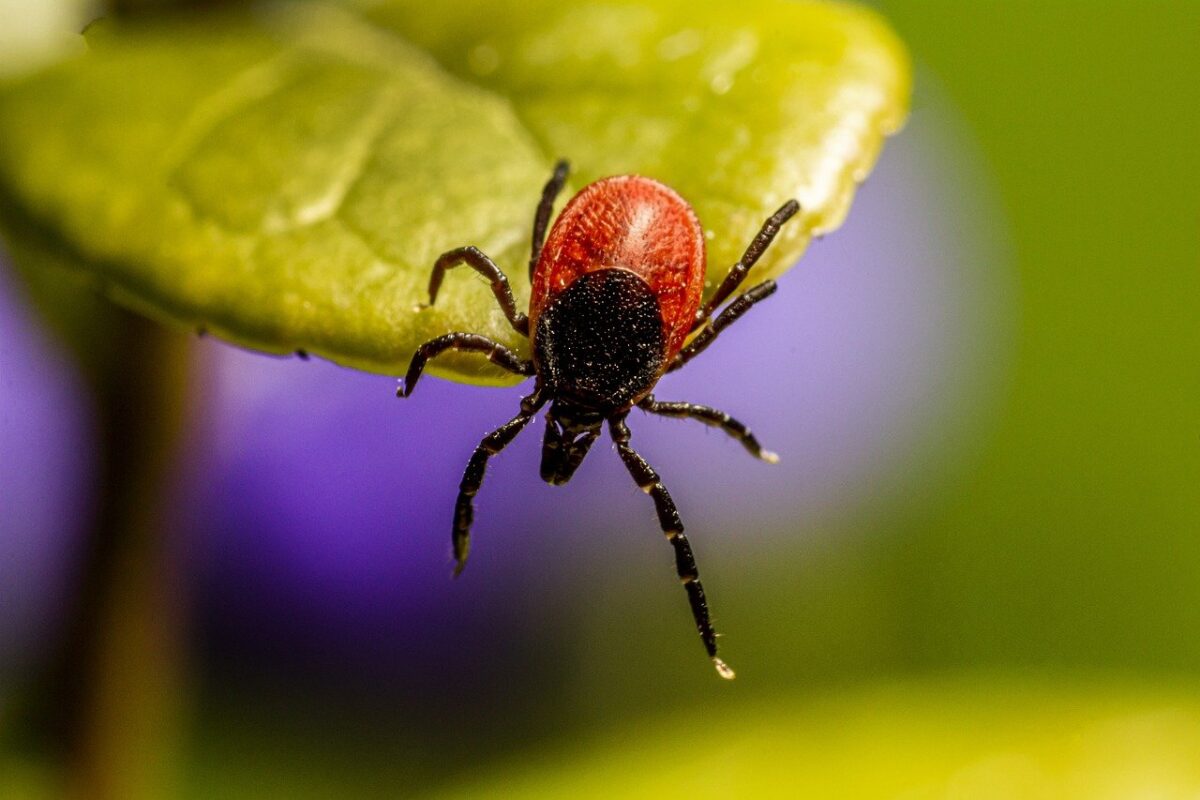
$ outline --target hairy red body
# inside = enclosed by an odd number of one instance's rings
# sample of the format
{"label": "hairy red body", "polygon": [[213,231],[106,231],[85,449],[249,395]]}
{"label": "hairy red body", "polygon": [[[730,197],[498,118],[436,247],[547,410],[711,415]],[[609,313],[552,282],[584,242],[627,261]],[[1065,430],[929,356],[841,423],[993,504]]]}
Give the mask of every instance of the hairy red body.
{"label": "hairy red body", "polygon": [[541,311],[552,299],[584,273],[614,267],[627,269],[645,280],[660,304],[666,350],[663,363],[669,363],[682,347],[694,324],[703,290],[705,274],[705,244],[702,229],[693,210],[675,191],[657,181],[639,176],[614,176],[594,182],[576,194],[562,211],[549,234],[533,275],[529,317],[534,331]]}

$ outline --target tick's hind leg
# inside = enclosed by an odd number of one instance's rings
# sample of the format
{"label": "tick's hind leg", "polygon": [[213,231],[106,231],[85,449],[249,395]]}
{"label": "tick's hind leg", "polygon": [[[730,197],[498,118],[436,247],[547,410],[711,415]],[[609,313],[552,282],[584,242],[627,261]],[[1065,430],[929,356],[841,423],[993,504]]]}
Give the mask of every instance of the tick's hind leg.
{"label": "tick's hind leg", "polygon": [[464,262],[490,281],[493,293],[512,327],[520,333],[527,336],[529,332],[527,315],[517,311],[514,297],[506,275],[487,255],[474,246],[455,248],[443,254],[436,261],[432,271],[429,286],[429,306],[434,304],[446,271]]}
{"label": "tick's hind leg", "polygon": [[481,335],[457,332],[443,335],[421,345],[413,356],[402,385],[397,390],[397,396],[404,397],[411,395],[428,360],[447,350],[454,350],[485,353],[491,362],[511,372],[521,375],[533,375],[535,371],[532,361],[524,361],[505,346]]}
{"label": "tick's hind leg", "polygon": [[662,402],[655,400],[653,396],[649,396],[638,403],[638,407],[649,412],[669,417],[699,420],[708,426],[720,428],[738,441],[754,456],[769,463],[776,463],[780,460],[776,453],[764,449],[748,427],[727,413],[710,407],[684,402]]}
{"label": "tick's hind leg", "polygon": [[662,531],[674,548],[677,573],[686,590],[696,626],[705,649],[721,677],[732,680],[736,674],[717,656],[717,635],[711,623],[709,610],[696,563],[676,507],[657,473],[629,444],[630,432],[622,417],[610,420],[611,433],[624,464],[639,487],[653,498]]}
{"label": "tick's hind leg", "polygon": [[531,420],[542,404],[539,390],[522,400],[520,413],[501,427],[484,437],[473,453],[464,472],[456,502],[452,536],[452,544],[455,561],[454,577],[458,576],[465,566],[470,547],[470,529],[473,519],[473,499],[481,486],[489,459],[503,450]]}
{"label": "tick's hind leg", "polygon": [[565,160],[559,160],[556,164],[553,174],[544,187],[541,199],[537,208],[533,224],[531,254],[529,265],[529,276],[531,281],[540,256],[554,201],[564,186],[569,170],[569,163]]}

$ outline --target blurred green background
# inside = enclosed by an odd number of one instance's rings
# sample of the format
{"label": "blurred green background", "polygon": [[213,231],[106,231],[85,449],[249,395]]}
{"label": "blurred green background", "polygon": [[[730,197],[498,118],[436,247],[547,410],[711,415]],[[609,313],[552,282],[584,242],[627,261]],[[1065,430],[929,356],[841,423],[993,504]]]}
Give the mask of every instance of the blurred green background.
{"label": "blurred green background", "polygon": [[[693,665],[692,643],[680,646],[676,590],[654,565],[610,564],[593,573],[611,584],[612,605],[556,616],[524,600],[530,624],[552,627],[550,644],[572,668],[526,681],[511,664],[493,676],[481,665],[477,680],[509,682],[509,699],[491,708],[425,700],[424,710],[406,715],[412,703],[349,692],[310,677],[210,670],[201,653],[193,667],[177,791],[188,797],[621,796],[1002,797],[1194,797],[1200,790],[1200,197],[1200,6],[1193,2],[1051,2],[879,2],[914,57],[918,76],[910,128],[883,150],[881,173],[897,150],[913,153],[912,194],[936,197],[928,207],[952,208],[983,263],[961,265],[975,294],[962,313],[980,315],[970,371],[944,420],[924,426],[920,443],[885,486],[827,521],[817,534],[790,536],[805,514],[752,522],[780,535],[740,556],[737,536],[706,544],[707,562],[720,564],[720,623],[736,646],[739,680],[727,687]],[[12,723],[5,732],[10,755],[0,754],[0,797],[54,796],[62,766],[30,743]],[[859,202],[881,209],[908,205],[908,187],[894,180],[865,185]],[[856,235],[856,209],[832,240]]]}
{"label": "blurred green background", "polygon": [[904,544],[902,584],[916,590],[909,599],[916,664],[1061,666],[1194,672],[1197,661],[1196,627],[1200,457],[1200,307],[1200,155],[1191,142],[1200,102],[1197,6],[1191,3],[1124,4],[1026,3],[965,5],[887,4],[885,10],[927,69],[943,83],[976,139],[1002,203],[1013,244],[1018,314],[1013,372],[987,445],[944,498],[921,512]]}

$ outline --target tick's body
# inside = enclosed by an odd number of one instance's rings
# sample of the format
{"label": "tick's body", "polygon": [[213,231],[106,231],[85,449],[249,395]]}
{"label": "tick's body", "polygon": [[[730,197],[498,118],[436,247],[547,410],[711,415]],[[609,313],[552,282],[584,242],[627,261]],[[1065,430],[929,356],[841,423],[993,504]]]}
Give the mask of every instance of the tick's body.
{"label": "tick's body", "polygon": [[[677,571],[685,586],[700,636],[720,675],[731,679],[733,673],[717,656],[716,639],[695,562],[673,501],[654,470],[631,448],[625,418],[634,405],[652,413],[697,419],[731,433],[753,454],[773,463],[777,457],[763,449],[745,426],[718,410],[686,403],[657,403],[650,393],[663,373],[681,366],[704,349],[721,330],[776,288],[771,280],[753,287],[712,318],[712,313],[738,286],[779,229],[799,208],[792,200],[772,216],[704,308],[700,306],[705,274],[704,234],[690,206],[669,187],[639,176],[614,176],[587,186],[567,204],[541,247],[554,199],[565,181],[567,166],[561,161],[544,191],[535,218],[530,266],[532,291],[528,318],[517,311],[506,277],[494,263],[474,247],[455,249],[437,259],[430,282],[430,303],[434,302],[446,269],[465,262],[492,280],[493,291],[516,331],[533,338],[533,359],[525,362],[503,346],[476,334],[452,333],[426,343],[415,353],[399,395],[409,395],[429,358],[449,349],[483,352],[495,363],[518,374],[537,376],[534,392],[522,400],[521,413],[482,441],[467,466],[456,507],[453,538],[457,575],[466,563],[473,502],[489,458],[505,447],[545,404],[549,404],[540,475],[556,486],[568,482],[606,421],[621,458],[639,486],[654,498],[662,529],[675,549]],[[697,336],[685,347],[688,335],[699,329]]]}
{"label": "tick's body", "polygon": [[549,235],[533,273],[529,318],[535,330],[540,313],[579,278],[593,271],[616,268],[630,271],[644,282],[660,314],[666,361],[678,352],[694,326],[705,280],[705,248],[702,228],[690,206],[669,187],[639,176],[621,176],[600,180],[584,188],[564,208]]}
{"label": "tick's body", "polygon": [[607,415],[626,410],[649,393],[693,327],[703,287],[705,260],[703,233],[691,208],[674,191],[656,182],[635,176],[621,176],[594,182],[573,198],[557,219],[533,271],[529,321],[534,341],[534,366],[553,396]]}

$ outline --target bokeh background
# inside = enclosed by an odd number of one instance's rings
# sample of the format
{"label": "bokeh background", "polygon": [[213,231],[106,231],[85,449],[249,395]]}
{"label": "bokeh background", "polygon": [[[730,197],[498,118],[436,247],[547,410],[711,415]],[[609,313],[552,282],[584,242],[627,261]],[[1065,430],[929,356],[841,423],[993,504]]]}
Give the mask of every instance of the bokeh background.
{"label": "bokeh background", "polygon": [[[702,656],[651,506],[600,444],[568,488],[548,488],[536,478],[540,434],[530,431],[494,463],[480,497],[471,567],[452,583],[447,533],[460,471],[479,437],[512,415],[521,392],[428,380],[408,402],[394,399],[395,381],[317,362],[259,356],[207,339],[184,342],[192,361],[182,454],[164,467],[171,511],[166,531],[179,679],[171,684],[172,737],[141,755],[169,772],[149,789],[187,797],[643,796],[984,797],[1194,797],[1200,790],[1200,155],[1200,7],[1192,2],[878,2],[911,50],[918,70],[911,123],[887,147],[841,230],[814,244],[774,297],[655,394],[718,405],[748,422],[783,462],[768,467],[704,426],[634,415],[635,443],[665,477],[689,528],[737,682],[718,681]],[[40,319],[15,271],[0,263],[0,797],[60,796],[72,765],[40,720],[77,610],[90,518],[99,506],[96,443],[103,436],[70,351]]]}

